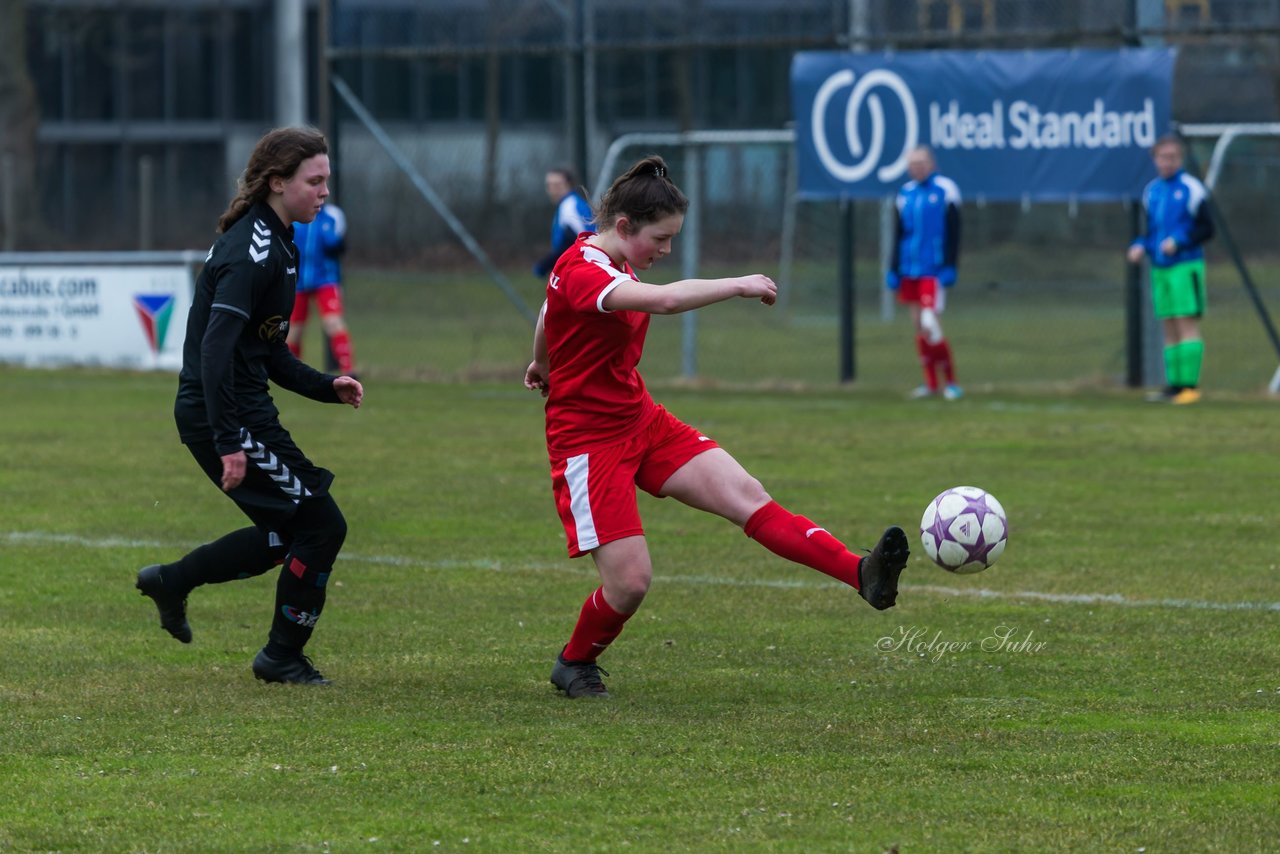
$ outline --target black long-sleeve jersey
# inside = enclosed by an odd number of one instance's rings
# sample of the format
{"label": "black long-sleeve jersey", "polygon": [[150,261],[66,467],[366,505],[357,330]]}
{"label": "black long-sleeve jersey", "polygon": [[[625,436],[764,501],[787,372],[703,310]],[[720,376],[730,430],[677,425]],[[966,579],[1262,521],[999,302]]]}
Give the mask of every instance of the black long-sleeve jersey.
{"label": "black long-sleeve jersey", "polygon": [[333,388],[334,376],[323,374],[297,360],[284,343],[295,296],[298,260],[291,227],[282,223],[268,204],[259,201],[213,244],[197,282],[188,318],[175,412],[179,433],[183,442],[212,440],[219,454],[225,455],[241,449],[240,429],[247,428],[251,432],[277,423],[278,411],[271,397],[268,382],[320,402],[340,402]]}

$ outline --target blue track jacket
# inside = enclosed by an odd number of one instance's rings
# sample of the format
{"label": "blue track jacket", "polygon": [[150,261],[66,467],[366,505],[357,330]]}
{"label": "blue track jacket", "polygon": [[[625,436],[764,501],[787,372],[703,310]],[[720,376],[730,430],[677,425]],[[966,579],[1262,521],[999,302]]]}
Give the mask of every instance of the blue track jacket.
{"label": "blue track jacket", "polygon": [[[1146,213],[1147,226],[1145,235],[1133,244],[1144,246],[1152,265],[1163,268],[1203,258],[1202,244],[1213,236],[1214,228],[1205,203],[1207,192],[1203,184],[1196,178],[1181,170],[1167,179],[1158,177],[1149,183],[1143,192],[1143,206]],[[1173,255],[1166,255],[1159,245],[1170,236],[1177,243],[1178,249]]]}
{"label": "blue track jacket", "polygon": [[551,249],[532,267],[536,276],[543,277],[548,275],[566,249],[573,244],[580,233],[597,231],[592,221],[593,214],[589,203],[575,190],[563,197],[557,206],[551,229]]}
{"label": "blue track jacket", "polygon": [[959,208],[961,201],[959,188],[954,181],[936,172],[921,182],[910,181],[901,188],[896,199],[897,213],[894,246],[887,276],[887,286],[896,290],[899,278],[935,277],[945,287],[955,283],[959,249],[960,225]]}
{"label": "blue track jacket", "polygon": [[346,221],[344,213],[336,205],[326,203],[311,223],[293,223],[294,241],[300,255],[300,268],[297,281],[297,291],[310,291],[327,284],[341,284],[340,256],[345,250]]}

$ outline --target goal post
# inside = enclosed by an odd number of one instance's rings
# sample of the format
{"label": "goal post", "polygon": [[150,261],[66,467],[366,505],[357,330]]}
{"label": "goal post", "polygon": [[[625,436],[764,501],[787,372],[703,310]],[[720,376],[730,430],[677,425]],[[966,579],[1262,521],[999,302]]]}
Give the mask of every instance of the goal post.
{"label": "goal post", "polygon": [[[709,130],[678,132],[629,133],[615,138],[605,152],[592,193],[597,204],[618,172],[624,152],[658,148],[678,148],[682,155],[682,185],[691,202],[682,230],[681,275],[685,279],[697,277],[702,252],[703,232],[699,202],[706,185],[703,153],[711,146],[739,147],[761,145],[782,147],[786,176],[783,182],[783,208],[779,241],[779,301],[785,309],[791,286],[797,203],[794,148],[795,134],[791,129],[748,129],[744,130]],[[697,311],[688,311],[682,317],[681,373],[684,380],[697,377]]]}
{"label": "goal post", "polygon": [[[1206,201],[1223,245],[1237,270],[1247,294],[1276,354],[1278,365],[1268,384],[1268,392],[1280,395],[1280,337],[1249,268],[1231,230],[1230,224],[1216,198],[1216,192],[1231,147],[1245,137],[1280,139],[1280,123],[1229,123],[1225,124],[1184,124],[1177,128],[1184,138],[1215,139],[1204,181],[1209,194]],[[1188,157],[1193,166],[1195,162],[1194,153],[1188,150]]]}

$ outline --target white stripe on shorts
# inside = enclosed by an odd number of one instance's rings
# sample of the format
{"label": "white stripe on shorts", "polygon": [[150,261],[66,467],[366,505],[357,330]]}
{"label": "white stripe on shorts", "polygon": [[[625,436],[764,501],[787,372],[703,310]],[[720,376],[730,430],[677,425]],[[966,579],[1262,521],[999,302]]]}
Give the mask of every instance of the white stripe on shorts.
{"label": "white stripe on shorts", "polygon": [[588,454],[582,454],[568,458],[564,474],[570,497],[570,510],[574,520],[577,537],[577,548],[584,553],[600,546],[591,510],[588,486]]}

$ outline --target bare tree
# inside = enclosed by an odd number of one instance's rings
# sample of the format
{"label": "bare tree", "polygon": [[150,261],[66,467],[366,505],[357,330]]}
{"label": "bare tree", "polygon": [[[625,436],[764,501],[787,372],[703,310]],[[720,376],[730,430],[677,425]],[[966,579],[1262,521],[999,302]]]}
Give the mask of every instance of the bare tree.
{"label": "bare tree", "polygon": [[25,39],[27,34],[25,0],[0,0],[0,21],[6,22],[0,29],[0,201],[9,200],[0,210],[0,245],[27,249],[33,236],[40,231],[38,218],[40,206],[36,197],[36,138],[39,119],[38,106],[27,60]]}

